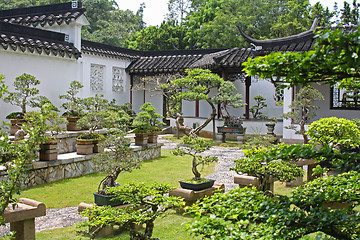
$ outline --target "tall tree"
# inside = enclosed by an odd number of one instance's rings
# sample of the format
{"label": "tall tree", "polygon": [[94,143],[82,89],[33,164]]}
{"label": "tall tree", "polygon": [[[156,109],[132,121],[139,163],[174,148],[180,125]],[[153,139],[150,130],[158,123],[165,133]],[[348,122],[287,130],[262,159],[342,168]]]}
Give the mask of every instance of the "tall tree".
{"label": "tall tree", "polygon": [[186,30],[185,26],[176,24],[176,21],[167,21],[169,22],[164,22],[159,26],[151,26],[144,29],[133,34],[127,42],[126,42],[125,46],[129,48],[141,50],[156,50],[179,49],[184,49],[187,47],[187,43],[184,41],[184,37]]}
{"label": "tall tree", "polygon": [[310,28],[313,18],[310,14],[311,8],[308,0],[295,1],[293,0],[256,0],[252,1],[240,0],[210,0],[201,2],[199,6],[190,13],[186,19],[186,23],[189,29],[186,35],[186,39],[193,48],[210,48],[241,47],[246,46],[244,40],[239,35],[236,26],[240,25],[246,33],[255,38],[260,39],[278,37],[299,33]]}

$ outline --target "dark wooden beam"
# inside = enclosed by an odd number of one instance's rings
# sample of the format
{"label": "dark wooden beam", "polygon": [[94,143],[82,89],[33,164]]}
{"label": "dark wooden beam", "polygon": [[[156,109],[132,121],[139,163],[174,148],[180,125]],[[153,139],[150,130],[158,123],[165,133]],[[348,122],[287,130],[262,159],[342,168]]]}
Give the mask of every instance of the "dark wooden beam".
{"label": "dark wooden beam", "polygon": [[249,117],[250,110],[249,112],[250,106],[250,93],[251,77],[249,76],[247,76],[245,80],[245,104],[246,102],[245,110],[245,119],[249,119],[250,115]]}

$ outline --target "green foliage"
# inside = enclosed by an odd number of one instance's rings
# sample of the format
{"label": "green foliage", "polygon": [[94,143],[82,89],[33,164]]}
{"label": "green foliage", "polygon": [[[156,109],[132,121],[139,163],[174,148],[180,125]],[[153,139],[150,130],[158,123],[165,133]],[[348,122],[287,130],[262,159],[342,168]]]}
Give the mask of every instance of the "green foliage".
{"label": "green foliage", "polygon": [[5,162],[2,166],[2,170],[8,177],[1,179],[0,198],[0,225],[4,225],[4,218],[3,218],[5,209],[8,205],[17,201],[14,197],[15,193],[19,193],[21,186],[25,181],[27,177],[27,171],[30,163],[34,160],[36,156],[36,152],[38,148],[38,144],[44,141],[44,137],[40,133],[42,129],[35,128],[28,131],[27,138],[26,138],[20,142],[10,141],[6,132],[1,131],[0,144],[0,153],[6,153],[0,155],[0,162]]}
{"label": "green foliage", "polygon": [[177,145],[175,149],[171,152],[176,156],[181,156],[188,155],[192,157],[193,157],[192,166],[192,171],[194,175],[193,181],[194,180],[199,180],[201,177],[201,175],[197,168],[199,165],[203,165],[210,164],[210,163],[218,161],[218,158],[215,156],[205,156],[205,157],[199,154],[211,148],[211,141],[200,138],[199,137],[190,135],[191,136],[184,136],[182,139],[182,145]]}
{"label": "green foliage", "polygon": [[138,113],[135,118],[132,124],[132,126],[136,129],[132,132],[139,133],[145,133],[149,132],[158,131],[160,130],[160,125],[165,125],[165,124],[157,119],[161,118],[162,120],[163,116],[162,115],[157,113],[156,110],[151,103],[148,102],[143,104],[140,108],[141,112]]}
{"label": "green foliage", "polygon": [[239,37],[236,26],[240,26],[247,34],[256,39],[265,39],[283,37],[301,32],[309,29],[315,17],[326,17],[325,10],[317,7],[316,16],[313,12],[309,2],[305,0],[297,1],[287,0],[283,1],[275,0],[266,1],[260,0],[250,1],[240,0],[211,0],[209,1],[193,1],[194,10],[188,14],[185,22],[188,28],[186,35],[186,39],[192,48],[218,48],[247,47],[245,41]]}
{"label": "green foliage", "polygon": [[69,89],[66,93],[65,95],[60,95],[59,98],[67,100],[68,101],[64,103],[63,102],[62,107],[67,111],[63,114],[67,116],[79,117],[83,116],[83,100],[77,96],[79,93],[81,88],[83,88],[83,85],[79,82],[75,80],[70,83]]}
{"label": "green foliage", "polygon": [[339,148],[340,150],[344,150],[350,148],[359,147],[360,143],[360,131],[354,123],[350,120],[342,118],[331,117],[329,118],[323,118],[310,124],[307,134],[311,139],[311,142],[313,142],[329,148]]}
{"label": "green foliage", "polygon": [[[325,202],[353,202],[354,205],[358,205],[360,198],[360,185],[358,184],[360,173],[358,172],[353,171],[349,172],[343,173],[336,177],[332,176],[325,178],[318,178],[310,182],[308,182],[303,186],[294,190],[293,193],[294,198],[299,199],[308,199],[307,202],[303,203],[305,206],[308,205],[320,203]],[[301,200],[298,201],[301,202]]]}
{"label": "green foliage", "polygon": [[184,100],[189,101],[196,101],[205,100],[210,106],[212,110],[210,115],[206,121],[205,121],[195,129],[193,129],[189,134],[194,134],[198,133],[202,129],[213,119],[216,113],[216,109],[213,102],[210,92],[213,89],[218,89],[224,81],[223,79],[216,74],[212,73],[207,69],[186,69],[187,76],[186,77],[175,79],[166,84],[168,89],[177,89],[176,94],[177,94],[176,101],[177,102]]}
{"label": "green foliage", "polygon": [[253,116],[254,119],[263,119],[268,117],[264,115],[263,114],[261,111],[263,108],[267,107],[266,98],[260,95],[258,95],[254,97],[254,99],[256,103],[256,105],[251,106],[249,110]]}
{"label": "green foliage", "polygon": [[[247,174],[253,176],[258,177],[260,184],[259,189],[264,191],[269,183],[270,177],[276,178],[280,181],[283,182],[295,180],[297,176],[298,177],[303,175],[303,172],[301,168],[290,162],[291,153],[284,144],[279,146],[271,149],[260,149],[244,150],[245,158],[235,160],[235,167],[230,168],[240,174]],[[285,154],[286,152],[290,153],[289,156]],[[292,160],[298,160],[298,158]]]}
{"label": "green foliage", "polygon": [[[243,64],[245,72],[250,75],[259,75],[260,78],[270,79],[276,84],[286,82],[292,86],[297,85],[308,85],[312,82],[321,82],[333,84],[340,82],[340,88],[345,88],[349,90],[356,91],[360,88],[359,81],[360,74],[358,70],[360,62],[357,60],[360,53],[360,33],[359,28],[346,33],[344,29],[339,28],[317,32],[315,50],[302,53],[284,52],[271,53],[263,57],[259,57],[249,60]],[[275,81],[272,76],[279,76]]]}
{"label": "green foliage", "polygon": [[[303,134],[304,144],[308,144],[308,139],[306,133],[305,126],[311,118],[315,117],[316,113],[310,111],[312,110],[320,108],[312,104],[314,100],[324,100],[323,95],[319,91],[314,88],[310,86],[305,86],[299,90],[299,92],[295,95],[295,99],[294,99],[289,107],[293,110],[281,116],[284,118],[291,120],[291,125],[286,127],[295,130],[295,134]],[[295,124],[300,126],[300,130],[296,130]]]}
{"label": "green foliage", "polygon": [[181,25],[177,25],[175,21],[167,21],[169,22],[164,22],[159,26],[150,26],[135,33],[134,33],[126,43],[125,47],[133,49],[142,50],[170,50],[185,49],[187,46],[187,42],[183,40],[186,32],[185,26]]}
{"label": "green foliage", "polygon": [[[125,208],[100,207],[96,206],[85,210],[82,214],[88,218],[88,221],[81,223],[80,226],[88,226],[93,227],[94,231],[89,234],[93,235],[104,226],[111,225],[109,226],[118,225],[129,230],[130,235],[130,239],[151,239],[154,227],[154,222],[157,218],[165,216],[167,214],[168,210],[183,206],[183,202],[180,198],[167,195],[173,189],[169,185],[157,183],[149,186],[142,183],[135,184],[131,183],[115,188],[111,188],[111,193],[116,194],[116,197],[131,205]],[[144,231],[135,231],[135,224],[145,225]]]}
{"label": "green foliage", "polygon": [[130,116],[122,110],[117,111],[111,110],[107,110],[112,108],[109,108],[108,104],[108,100],[103,98],[103,95],[96,94],[94,97],[85,98],[81,100],[82,104],[86,110],[85,115],[78,120],[77,125],[84,129],[88,129],[90,134],[95,132],[96,129],[105,128],[117,128],[126,131],[129,125],[130,121]]}
{"label": "green foliage", "polygon": [[35,86],[40,84],[40,81],[38,80],[33,76],[25,73],[16,78],[13,84],[14,88],[14,92],[7,91],[7,96],[3,98],[4,101],[20,107],[22,111],[22,115],[26,113],[26,106],[31,104],[30,103],[30,97],[37,95],[39,91]]}
{"label": "green foliage", "polygon": [[[25,122],[23,128],[22,128],[26,133],[35,129],[38,134],[42,136],[48,136],[52,138],[64,131],[60,124],[64,124],[67,122],[65,119],[58,115],[58,113],[52,110],[54,106],[50,103],[47,103],[41,107],[41,112],[31,111],[25,114]],[[41,142],[44,143],[46,142]]]}
{"label": "green foliage", "polygon": [[0,75],[0,98],[2,98],[3,94],[7,92],[7,87],[4,82],[3,79],[5,79],[5,76],[1,74]]}
{"label": "green foliage", "polygon": [[119,130],[116,129],[107,131],[107,136],[105,140],[99,146],[106,148],[106,151],[102,151],[94,157],[94,161],[96,170],[100,172],[104,172],[108,174],[100,183],[98,190],[99,193],[104,193],[105,190],[110,187],[115,187],[115,182],[119,175],[121,173],[126,171],[130,173],[132,169],[140,168],[141,160],[133,156],[131,147],[129,147],[130,143],[129,139],[125,137],[125,133]]}
{"label": "green foliage", "polygon": [[140,110],[147,112],[150,116],[149,123],[151,127],[151,131],[157,131],[161,130],[160,126],[165,125],[165,123],[161,121],[157,120],[159,119],[163,119],[165,117],[160,114],[156,112],[156,110],[150,102],[145,102],[140,108]]}
{"label": "green foliage", "polygon": [[274,142],[276,142],[277,138],[272,135],[256,135],[254,136],[248,136],[246,139],[245,143],[241,145],[240,146],[241,149],[251,149],[256,148],[254,149],[261,148],[271,148],[274,146]]}
{"label": "green foliage", "polygon": [[[325,196],[322,192],[328,193],[327,189],[337,188],[335,178],[331,178],[329,182],[334,184],[320,185],[328,180],[313,183],[318,187],[306,191],[307,186],[297,188],[292,197],[280,196],[273,196],[253,189],[245,188],[231,190],[225,194],[218,193],[188,208],[188,212],[194,214],[195,220],[187,226],[188,230],[196,236],[201,236],[206,239],[298,239],[310,233],[322,232],[337,239],[357,239],[360,232],[359,226],[360,220],[360,216],[358,212],[353,210],[352,206],[349,210],[332,210],[322,206],[326,199],[317,196]],[[353,183],[359,174],[350,173],[349,175],[345,175],[339,176],[339,183],[344,184],[348,179]],[[356,192],[359,187],[358,184],[353,184],[347,187],[339,187],[338,190],[344,189],[350,192]],[[337,194],[335,190],[330,192]]]}

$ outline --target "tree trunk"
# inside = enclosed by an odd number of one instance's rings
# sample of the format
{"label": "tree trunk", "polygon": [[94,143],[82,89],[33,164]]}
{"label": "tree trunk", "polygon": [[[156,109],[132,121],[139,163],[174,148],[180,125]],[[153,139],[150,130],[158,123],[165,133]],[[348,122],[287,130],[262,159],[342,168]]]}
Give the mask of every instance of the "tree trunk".
{"label": "tree trunk", "polygon": [[190,135],[196,135],[198,133],[210,123],[214,118],[216,114],[216,109],[213,103],[208,99],[206,101],[208,102],[212,109],[212,112],[209,118],[203,123],[196,128],[190,131]]}
{"label": "tree trunk", "polygon": [[194,176],[195,181],[196,179],[200,179],[201,177],[201,175],[197,169],[197,164],[198,166],[195,155],[193,158],[192,165],[192,171],[195,177]]}
{"label": "tree trunk", "polygon": [[153,235],[154,224],[153,220],[150,220],[146,222],[146,226],[145,230],[144,235],[145,238],[143,239],[151,239],[152,233]]}

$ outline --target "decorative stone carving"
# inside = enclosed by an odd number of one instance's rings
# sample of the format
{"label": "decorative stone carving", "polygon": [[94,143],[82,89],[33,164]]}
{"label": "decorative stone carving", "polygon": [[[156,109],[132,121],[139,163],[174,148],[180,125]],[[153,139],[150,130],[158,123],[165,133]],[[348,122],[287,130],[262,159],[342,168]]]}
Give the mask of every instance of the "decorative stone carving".
{"label": "decorative stone carving", "polygon": [[124,92],[124,76],[125,70],[122,68],[117,67],[113,67],[112,72],[112,91],[115,92],[119,93]]}
{"label": "decorative stone carving", "polygon": [[90,86],[91,90],[95,92],[99,92],[104,90],[104,78],[105,66],[102,65],[92,64],[91,65],[90,82]]}

